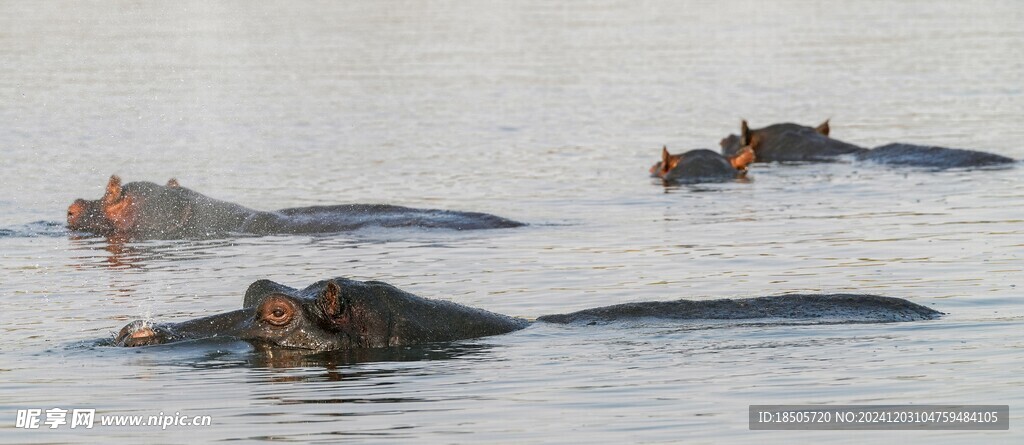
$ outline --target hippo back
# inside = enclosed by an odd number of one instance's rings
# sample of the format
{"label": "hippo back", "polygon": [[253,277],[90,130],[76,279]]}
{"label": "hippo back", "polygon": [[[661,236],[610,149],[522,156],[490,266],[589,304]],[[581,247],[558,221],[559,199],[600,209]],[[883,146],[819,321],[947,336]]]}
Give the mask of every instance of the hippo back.
{"label": "hippo back", "polygon": [[812,319],[820,323],[888,322],[926,320],[939,317],[942,313],[900,298],[855,294],[792,294],[787,295],[741,299],[689,300],[631,303],[602,307],[565,314],[541,316],[538,320],[552,323],[605,322],[644,318],[652,318],[680,320],[792,319]]}
{"label": "hippo back", "polygon": [[1013,159],[996,154],[979,151],[932,146],[925,146],[897,143],[892,143],[857,154],[857,160],[866,161],[889,165],[925,167],[939,169],[980,167],[1002,165],[1006,165],[1016,162]]}
{"label": "hippo back", "polygon": [[396,228],[409,227],[435,229],[468,230],[511,228],[523,226],[526,224],[485,213],[430,209],[422,209],[380,204],[343,204],[345,205],[316,206],[282,209],[256,223],[246,225],[246,229],[254,233],[323,233],[354,230],[366,227]]}

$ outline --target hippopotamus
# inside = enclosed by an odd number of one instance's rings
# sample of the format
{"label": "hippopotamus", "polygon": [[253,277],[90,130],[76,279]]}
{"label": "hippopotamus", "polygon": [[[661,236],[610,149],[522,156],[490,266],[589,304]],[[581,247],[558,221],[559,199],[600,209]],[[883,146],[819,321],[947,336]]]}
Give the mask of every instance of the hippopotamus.
{"label": "hippopotamus", "polygon": [[746,148],[752,149],[756,157],[755,162],[833,162],[840,156],[858,153],[867,149],[855,145],[834,139],[829,138],[830,129],[828,120],[813,128],[791,123],[774,124],[764,128],[751,130],[746,120],[742,120],[740,136],[730,135],[721,141],[722,154],[727,157],[736,155]]}
{"label": "hippopotamus", "polygon": [[[452,341],[498,335],[523,329],[532,324],[530,320],[495,313],[447,301],[419,297],[384,282],[374,281],[362,282],[341,277],[317,282],[300,290],[268,280],[255,281],[245,292],[241,309],[182,322],[153,324],[139,320],[129,323],[114,337],[113,344],[119,346],[145,346],[216,337],[242,340],[258,346],[324,351],[390,347]],[[816,323],[889,322],[935,319],[943,313],[902,299],[872,295],[838,294],[810,295],[794,294],[768,297],[695,301],[685,300],[620,304],[564,314],[540,316],[538,322],[592,324],[649,317],[676,320],[806,319]]]}
{"label": "hippopotamus", "polygon": [[160,238],[164,239],[213,237],[234,233],[263,235],[276,234],[307,234],[349,231],[369,226],[386,227],[414,227],[465,230],[523,227],[523,223],[484,213],[412,208],[378,204],[353,204],[291,208],[274,211],[258,211],[236,204],[214,199],[184,187],[173,179],[163,186],[149,182],[133,182],[122,185],[120,178],[115,175],[109,179],[104,196],[97,200],[78,199],[68,208],[67,221],[69,229],[125,238]]}
{"label": "hippopotamus", "polygon": [[791,123],[774,124],[764,128],[751,130],[746,120],[742,120],[740,136],[730,135],[720,141],[723,156],[731,156],[748,147],[754,150],[757,162],[833,162],[847,156],[859,161],[865,161],[888,165],[922,167],[939,169],[981,167],[1010,164],[1016,160],[1001,155],[979,151],[933,146],[925,146],[901,143],[893,143],[869,149],[831,138],[828,120],[814,128]]}
{"label": "hippopotamus", "polygon": [[667,147],[663,147],[661,160],[653,165],[650,169],[651,176],[662,179],[666,184],[677,183],[689,183],[727,181],[745,177],[747,165],[755,160],[754,151],[748,147],[744,147],[735,155],[728,157],[707,149],[694,149],[681,154],[672,155],[668,152]]}

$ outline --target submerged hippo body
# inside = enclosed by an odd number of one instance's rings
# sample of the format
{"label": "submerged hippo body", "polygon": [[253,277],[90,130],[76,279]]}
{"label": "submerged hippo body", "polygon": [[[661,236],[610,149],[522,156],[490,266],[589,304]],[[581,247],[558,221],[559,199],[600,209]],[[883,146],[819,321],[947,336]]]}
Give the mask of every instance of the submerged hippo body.
{"label": "submerged hippo body", "polygon": [[913,166],[939,169],[1007,165],[1015,162],[1014,159],[991,153],[971,150],[931,146],[925,146],[897,143],[893,143],[855,154],[857,160],[897,166]]}
{"label": "submerged hippo body", "polygon": [[117,176],[112,176],[102,199],[96,200],[78,199],[69,207],[67,221],[70,229],[110,236],[122,236],[130,238],[196,238],[238,233],[265,235],[272,234],[304,234],[349,231],[368,226],[441,228],[459,230],[488,229],[518,227],[524,224],[496,216],[482,213],[410,208],[397,206],[356,204],[291,208],[271,212],[254,210],[240,205],[211,198],[179,185],[172,179],[165,187],[149,182],[134,182],[123,185]]}
{"label": "submerged hippo body", "polygon": [[699,149],[691,150],[681,154],[672,155],[668,152],[667,147],[663,147],[662,154],[662,159],[650,168],[651,176],[662,179],[666,184],[681,183],[717,182],[728,181],[745,177],[747,164],[754,161],[754,155],[752,150],[744,150],[731,157],[727,157],[713,151],[705,149]]}
{"label": "submerged hippo body", "polygon": [[857,160],[895,166],[905,166],[941,169],[982,167],[1009,164],[1016,161],[1001,155],[980,151],[931,146],[895,143],[868,149],[828,137],[830,130],[828,121],[814,128],[790,123],[775,124],[764,128],[751,130],[746,121],[742,121],[740,135],[729,135],[720,142],[723,155],[728,156],[748,147],[754,150],[757,162],[833,162],[847,156]]}
{"label": "submerged hippo body", "polygon": [[861,294],[791,294],[787,295],[737,299],[693,300],[678,300],[674,301],[629,303],[583,310],[567,314],[540,316],[538,320],[552,323],[607,322],[633,318],[654,318],[680,320],[799,319],[838,323],[866,323],[912,321],[937,318],[942,313],[900,298]]}
{"label": "submerged hippo body", "polygon": [[741,124],[741,135],[730,135],[720,142],[723,156],[734,156],[747,147],[754,151],[757,162],[833,162],[842,156],[866,151],[865,148],[828,137],[830,130],[828,121],[814,128],[791,123],[774,124],[763,128],[751,130],[745,120]]}
{"label": "submerged hippo body", "polygon": [[[401,346],[476,338],[507,333],[525,328],[531,323],[527,320],[494,313],[450,302],[419,297],[382,282],[338,279],[317,282],[301,290],[266,280],[254,282],[245,294],[242,309],[178,323],[154,324],[136,321],[125,326],[115,337],[114,344],[121,346],[140,346],[216,337],[240,339],[257,345],[322,351]],[[650,302],[625,304],[585,310],[568,314],[541,316],[538,321],[554,323],[597,322],[635,319],[648,317],[681,320],[806,319],[824,323],[884,322],[936,319],[941,313],[902,299],[869,295],[836,294],[832,295],[790,295],[731,300]]]}

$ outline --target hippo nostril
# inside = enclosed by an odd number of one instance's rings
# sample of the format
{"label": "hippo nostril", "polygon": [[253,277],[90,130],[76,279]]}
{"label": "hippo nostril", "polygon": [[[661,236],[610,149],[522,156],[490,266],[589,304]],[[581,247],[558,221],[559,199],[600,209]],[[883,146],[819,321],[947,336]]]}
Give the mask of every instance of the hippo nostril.
{"label": "hippo nostril", "polygon": [[134,339],[138,339],[152,337],[156,335],[156,333],[152,329],[148,327],[143,328],[138,330],[130,334],[130,338]]}
{"label": "hippo nostril", "polygon": [[141,321],[135,321],[122,328],[115,338],[115,344],[119,346],[140,346],[153,343],[157,336],[156,331]]}

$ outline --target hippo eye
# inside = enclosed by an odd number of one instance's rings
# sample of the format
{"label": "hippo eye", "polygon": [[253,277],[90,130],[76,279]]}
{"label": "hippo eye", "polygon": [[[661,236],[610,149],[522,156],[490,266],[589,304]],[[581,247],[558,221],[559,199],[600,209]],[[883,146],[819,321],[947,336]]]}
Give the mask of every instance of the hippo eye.
{"label": "hippo eye", "polygon": [[265,321],[273,326],[283,326],[289,324],[295,313],[295,309],[292,303],[286,299],[279,297],[271,297],[266,302],[261,305],[259,312],[261,320]]}

